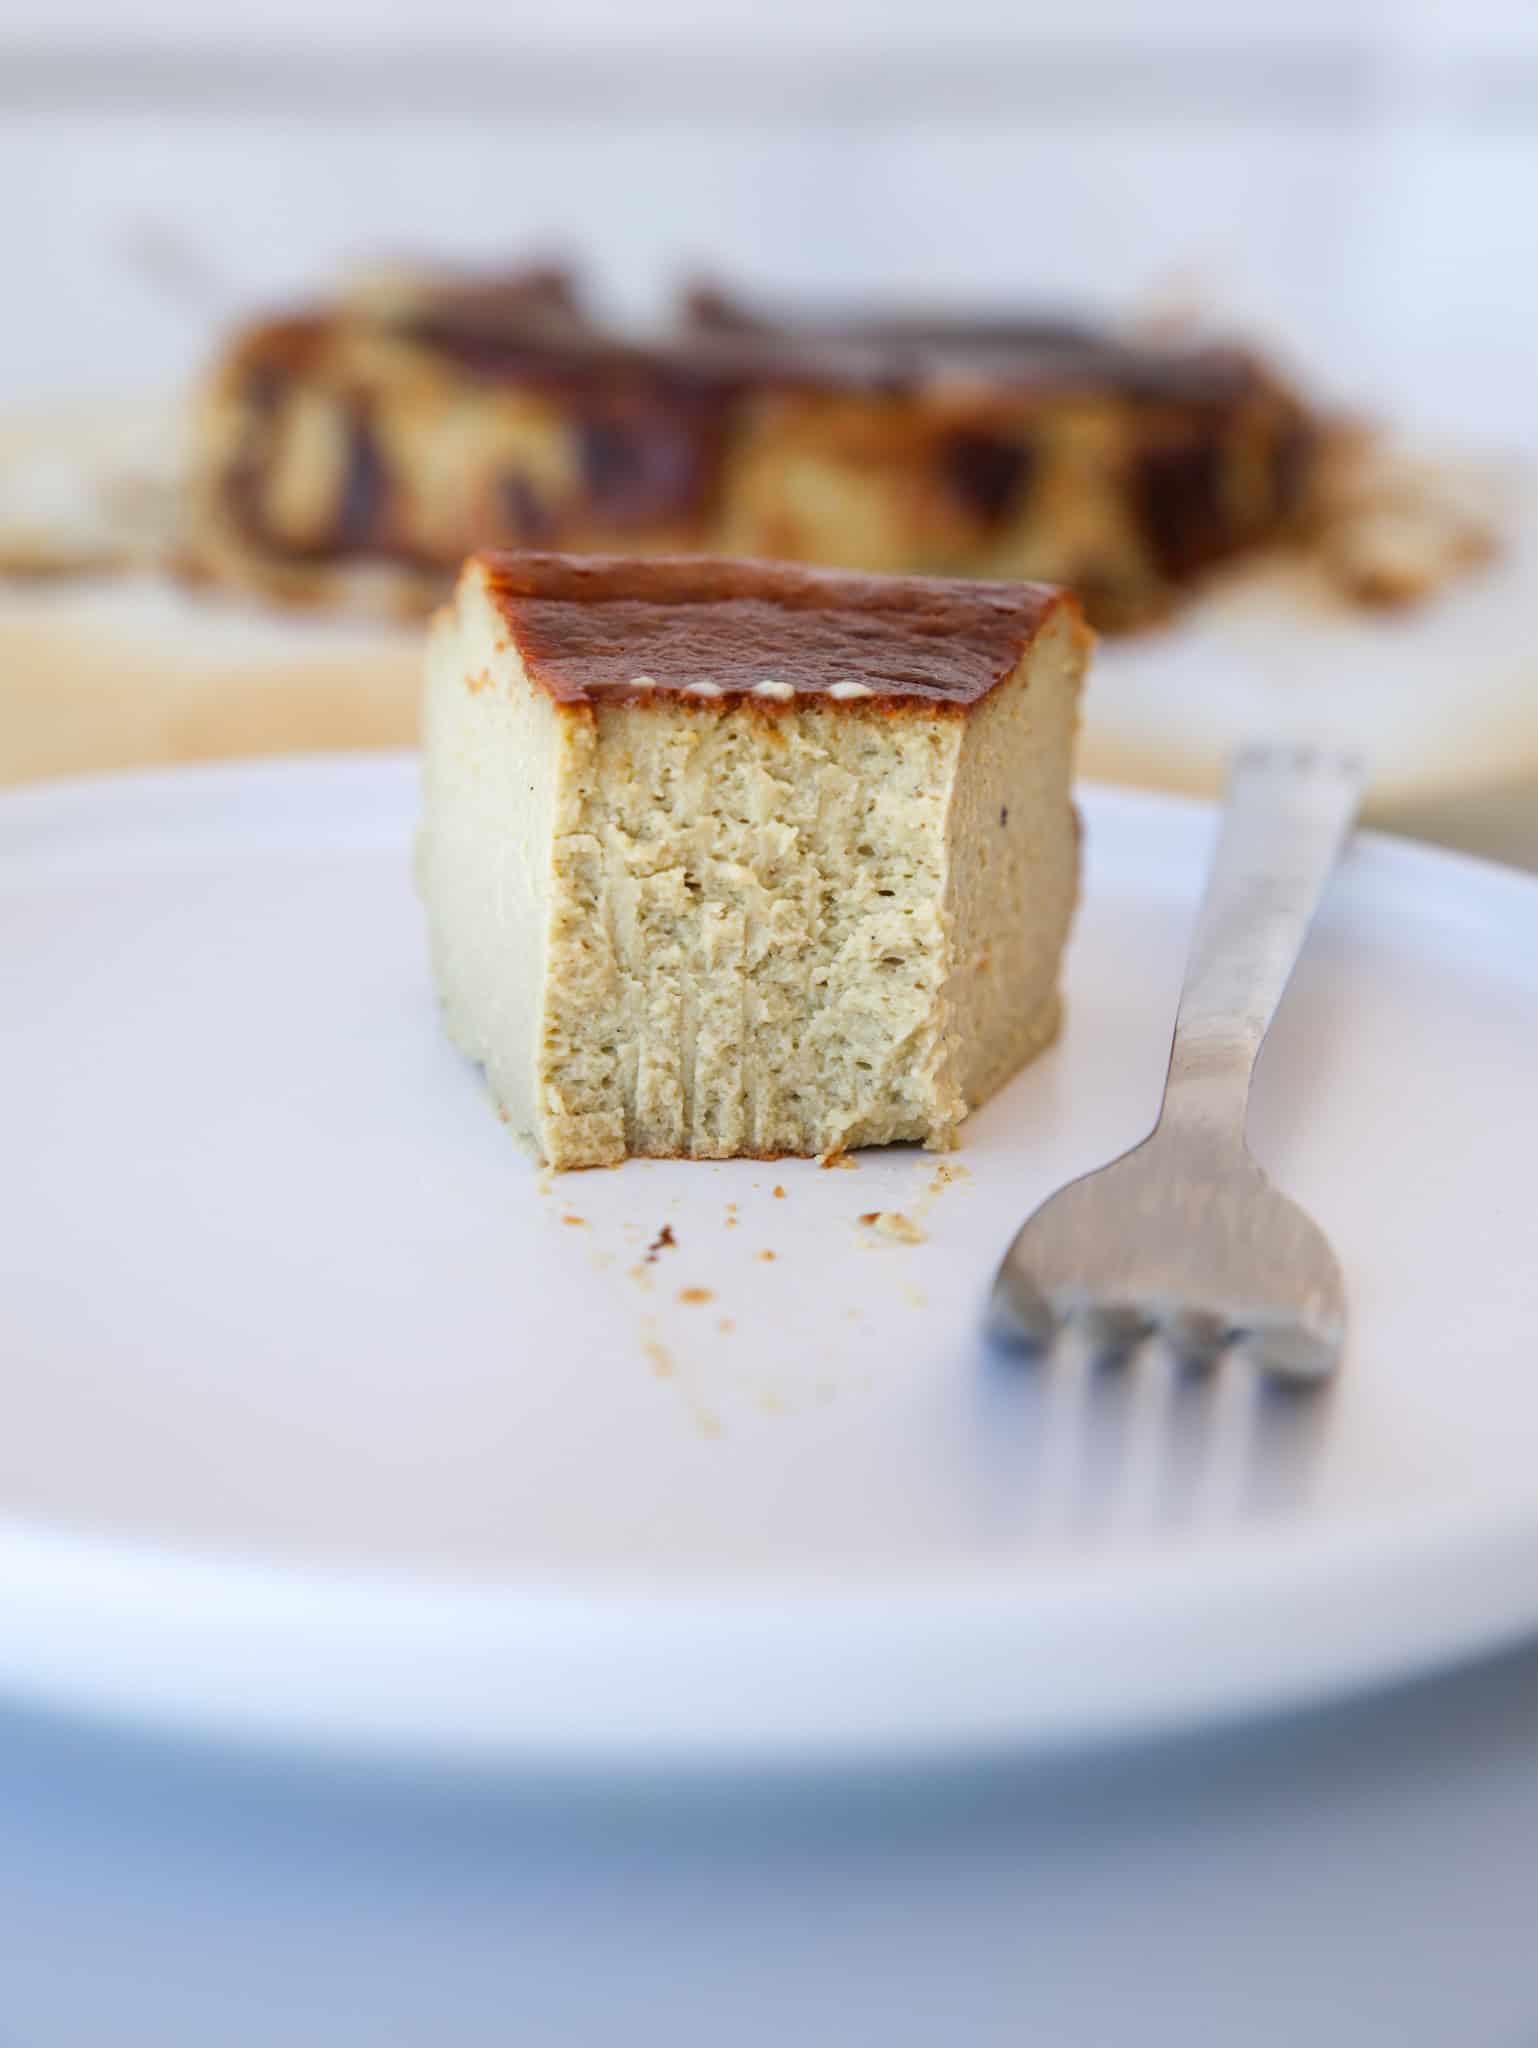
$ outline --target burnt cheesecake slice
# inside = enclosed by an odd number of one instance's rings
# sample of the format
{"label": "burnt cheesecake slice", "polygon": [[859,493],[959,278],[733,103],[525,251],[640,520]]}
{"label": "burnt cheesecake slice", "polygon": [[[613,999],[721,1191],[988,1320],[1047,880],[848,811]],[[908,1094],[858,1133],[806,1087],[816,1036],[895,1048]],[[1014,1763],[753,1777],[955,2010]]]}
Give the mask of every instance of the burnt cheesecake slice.
{"label": "burnt cheesecake slice", "polygon": [[425,694],[424,813],[417,854],[437,984],[452,1037],[484,1068],[503,1117],[527,1146],[556,1168],[608,1165],[629,1156],[823,1155],[898,1140],[948,1147],[962,1119],[1055,1036],[1059,964],[1077,892],[1078,844],[1070,787],[1078,698],[1092,639],[1073,598],[1047,587],[857,576],[735,560],[598,558],[484,553],[470,559],[431,634]]}
{"label": "burnt cheesecake slice", "polygon": [[439,601],[463,556],[483,545],[624,553],[719,552],[891,573],[1046,579],[1072,584],[1099,625],[1128,626],[1162,613],[1202,570],[1288,531],[1308,502],[1320,441],[1304,405],[1257,359],[1235,348],[1136,343],[1067,319],[777,318],[696,293],[673,332],[639,343],[594,324],[562,274],[536,270],[503,280],[421,279],[249,329],[234,338],[206,382],[196,410],[184,556],[189,571],[289,600],[335,604],[363,595],[410,607]]}

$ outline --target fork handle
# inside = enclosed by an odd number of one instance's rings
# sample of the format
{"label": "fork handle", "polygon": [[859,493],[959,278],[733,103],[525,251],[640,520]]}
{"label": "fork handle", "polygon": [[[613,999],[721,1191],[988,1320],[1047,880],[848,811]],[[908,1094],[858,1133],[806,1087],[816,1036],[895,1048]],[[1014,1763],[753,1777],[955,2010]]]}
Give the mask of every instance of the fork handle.
{"label": "fork handle", "polygon": [[1251,1076],[1257,1054],[1282,997],[1323,891],[1352,827],[1366,784],[1366,764],[1357,754],[1317,749],[1256,745],[1240,751],[1231,765],[1225,809],[1179,1003],[1160,1125],[1200,1123],[1221,1139],[1242,1143]]}

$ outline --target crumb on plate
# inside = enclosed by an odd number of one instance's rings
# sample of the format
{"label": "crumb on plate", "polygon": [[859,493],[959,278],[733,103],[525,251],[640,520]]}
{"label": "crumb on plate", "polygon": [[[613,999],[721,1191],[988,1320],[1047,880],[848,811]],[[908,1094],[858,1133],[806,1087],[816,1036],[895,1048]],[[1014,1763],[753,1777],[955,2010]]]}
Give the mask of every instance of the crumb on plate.
{"label": "crumb on plate", "polygon": [[645,1256],[645,1264],[653,1264],[662,1250],[676,1247],[677,1241],[671,1225],[664,1223],[647,1249]]}
{"label": "crumb on plate", "polygon": [[926,1234],[914,1220],[900,1211],[878,1211],[862,1213],[858,1220],[863,1226],[888,1239],[907,1244],[918,1244],[926,1241]]}

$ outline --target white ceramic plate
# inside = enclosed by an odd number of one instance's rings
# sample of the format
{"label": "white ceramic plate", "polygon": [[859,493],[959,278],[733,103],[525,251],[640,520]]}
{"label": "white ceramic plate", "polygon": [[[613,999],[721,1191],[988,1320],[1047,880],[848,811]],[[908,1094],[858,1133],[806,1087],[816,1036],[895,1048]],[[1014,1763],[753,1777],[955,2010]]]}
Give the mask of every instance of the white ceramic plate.
{"label": "white ceramic plate", "polygon": [[[972,1121],[948,1179],[918,1153],[864,1154],[856,1166],[642,1164],[550,1182],[519,1155],[437,1026],[407,865],[415,770],[394,759],[291,763],[41,789],[0,801],[0,1687],[12,1695],[215,1733],[510,1764],[736,1762],[949,1755],[1133,1733],[1320,1695],[1450,1660],[1538,1625],[1538,883],[1376,839],[1351,853],[1263,1059],[1253,1127],[1259,1153],[1333,1235],[1351,1281],[1355,1335],[1337,1397],[1306,1426],[1264,1418],[1246,1490],[1236,1395],[1205,1451],[1160,1468],[1146,1411],[1099,1416],[1094,1471],[1121,1479],[1085,1492],[1043,1383],[982,1355],[972,1332],[985,1278],[1018,1217],[1054,1184],[1133,1141],[1149,1124],[1213,816],[1201,807],[1104,790],[1086,792],[1089,863],[1064,1042]],[[882,1241],[857,1218],[896,1208],[926,1241]]]}

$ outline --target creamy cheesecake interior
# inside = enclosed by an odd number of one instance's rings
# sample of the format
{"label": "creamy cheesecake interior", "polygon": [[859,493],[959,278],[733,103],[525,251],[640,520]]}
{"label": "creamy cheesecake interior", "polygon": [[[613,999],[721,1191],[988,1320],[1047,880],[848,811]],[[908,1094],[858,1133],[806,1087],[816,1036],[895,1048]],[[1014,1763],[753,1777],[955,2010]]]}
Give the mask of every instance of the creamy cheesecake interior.
{"label": "creamy cheesecake interior", "polygon": [[1069,795],[1077,700],[1090,639],[1073,601],[1039,588],[827,575],[761,564],[484,555],[471,561],[431,636],[425,707],[425,808],[418,858],[438,984],[452,1036],[484,1069],[501,1111],[520,1139],[556,1168],[609,1164],[628,1156],[818,1155],[899,1139],[948,1146],[962,1118],[1052,1038],[1058,1024],[1058,967],[1077,889],[1077,834]]}

